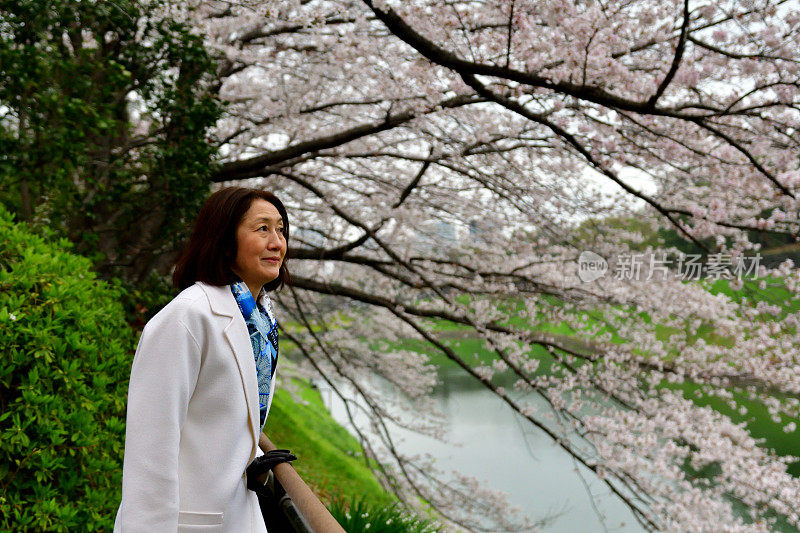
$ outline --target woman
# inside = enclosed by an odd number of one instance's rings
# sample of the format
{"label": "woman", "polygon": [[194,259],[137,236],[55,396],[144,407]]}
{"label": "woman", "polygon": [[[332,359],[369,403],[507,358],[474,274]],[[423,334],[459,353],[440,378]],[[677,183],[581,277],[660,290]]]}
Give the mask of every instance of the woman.
{"label": "woman", "polygon": [[200,211],[187,246],[174,269],[173,282],[181,292],[145,325],[133,361],[129,385],[121,502],[116,518],[114,532],[200,531],[266,533],[256,493],[247,489],[246,466],[263,453],[257,444],[273,398],[278,347],[277,324],[268,293],[290,281],[285,259],[290,226],[284,205],[270,192],[231,186],[210,196]]}

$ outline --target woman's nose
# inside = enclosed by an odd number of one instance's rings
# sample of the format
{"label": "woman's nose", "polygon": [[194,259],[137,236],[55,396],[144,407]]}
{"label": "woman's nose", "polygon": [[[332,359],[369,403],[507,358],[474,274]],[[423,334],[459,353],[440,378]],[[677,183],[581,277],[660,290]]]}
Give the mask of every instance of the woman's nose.
{"label": "woman's nose", "polygon": [[283,245],[283,241],[280,236],[278,231],[273,232],[268,240],[268,247],[272,249],[280,249]]}

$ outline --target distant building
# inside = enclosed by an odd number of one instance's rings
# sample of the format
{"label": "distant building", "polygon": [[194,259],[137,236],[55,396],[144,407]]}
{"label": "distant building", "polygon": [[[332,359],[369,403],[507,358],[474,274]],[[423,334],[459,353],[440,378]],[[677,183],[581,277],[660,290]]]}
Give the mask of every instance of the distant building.
{"label": "distant building", "polygon": [[431,256],[448,256],[448,250],[452,248],[460,242],[459,233],[459,228],[454,224],[448,221],[431,219],[424,222],[420,231],[417,235],[416,248],[420,254]]}
{"label": "distant building", "polygon": [[302,242],[302,246],[306,246],[315,248],[319,248],[325,246],[325,239],[321,233],[315,230],[304,228],[292,228],[290,238],[296,242],[298,241]]}

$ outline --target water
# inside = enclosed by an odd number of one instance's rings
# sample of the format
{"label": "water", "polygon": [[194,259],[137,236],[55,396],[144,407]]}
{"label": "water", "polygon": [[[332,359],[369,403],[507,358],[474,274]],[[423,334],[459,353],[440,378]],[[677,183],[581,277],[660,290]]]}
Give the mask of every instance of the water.
{"label": "water", "polygon": [[[515,413],[500,399],[457,369],[440,370],[440,384],[431,394],[437,406],[444,416],[449,444],[394,426],[389,427],[401,453],[407,454],[428,453],[436,457],[437,467],[446,472],[453,470],[484,480],[488,487],[508,493],[510,504],[519,506],[532,520],[559,514],[542,529],[554,533],[593,532],[633,532],[644,531],[628,509],[591,471],[579,465],[547,436]],[[349,426],[343,402],[321,381],[318,385],[326,405],[335,419],[345,427]],[[376,377],[375,384],[385,392],[390,392]],[[365,433],[367,425],[357,418],[356,422]]]}

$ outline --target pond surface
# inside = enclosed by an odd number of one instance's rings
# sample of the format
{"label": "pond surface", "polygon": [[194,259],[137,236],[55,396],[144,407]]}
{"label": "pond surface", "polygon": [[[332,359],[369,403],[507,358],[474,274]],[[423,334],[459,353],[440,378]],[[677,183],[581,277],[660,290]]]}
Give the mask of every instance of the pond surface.
{"label": "pond surface", "polygon": [[[437,465],[444,472],[455,470],[484,481],[487,487],[506,492],[510,503],[519,507],[533,520],[558,514],[542,531],[555,533],[596,532],[633,532],[644,531],[624,504],[585,467],[577,466],[574,460],[547,436],[509,408],[505,403],[459,370],[447,368],[440,370],[440,383],[434,390],[432,396],[438,409],[444,414],[448,444],[395,426],[389,428],[402,454],[428,453],[435,457]],[[345,427],[350,427],[342,402],[323,381],[317,383],[323,399],[335,419]],[[386,384],[376,377],[373,384],[385,393],[391,393]],[[357,418],[356,422],[364,432],[369,432],[365,421]]]}

